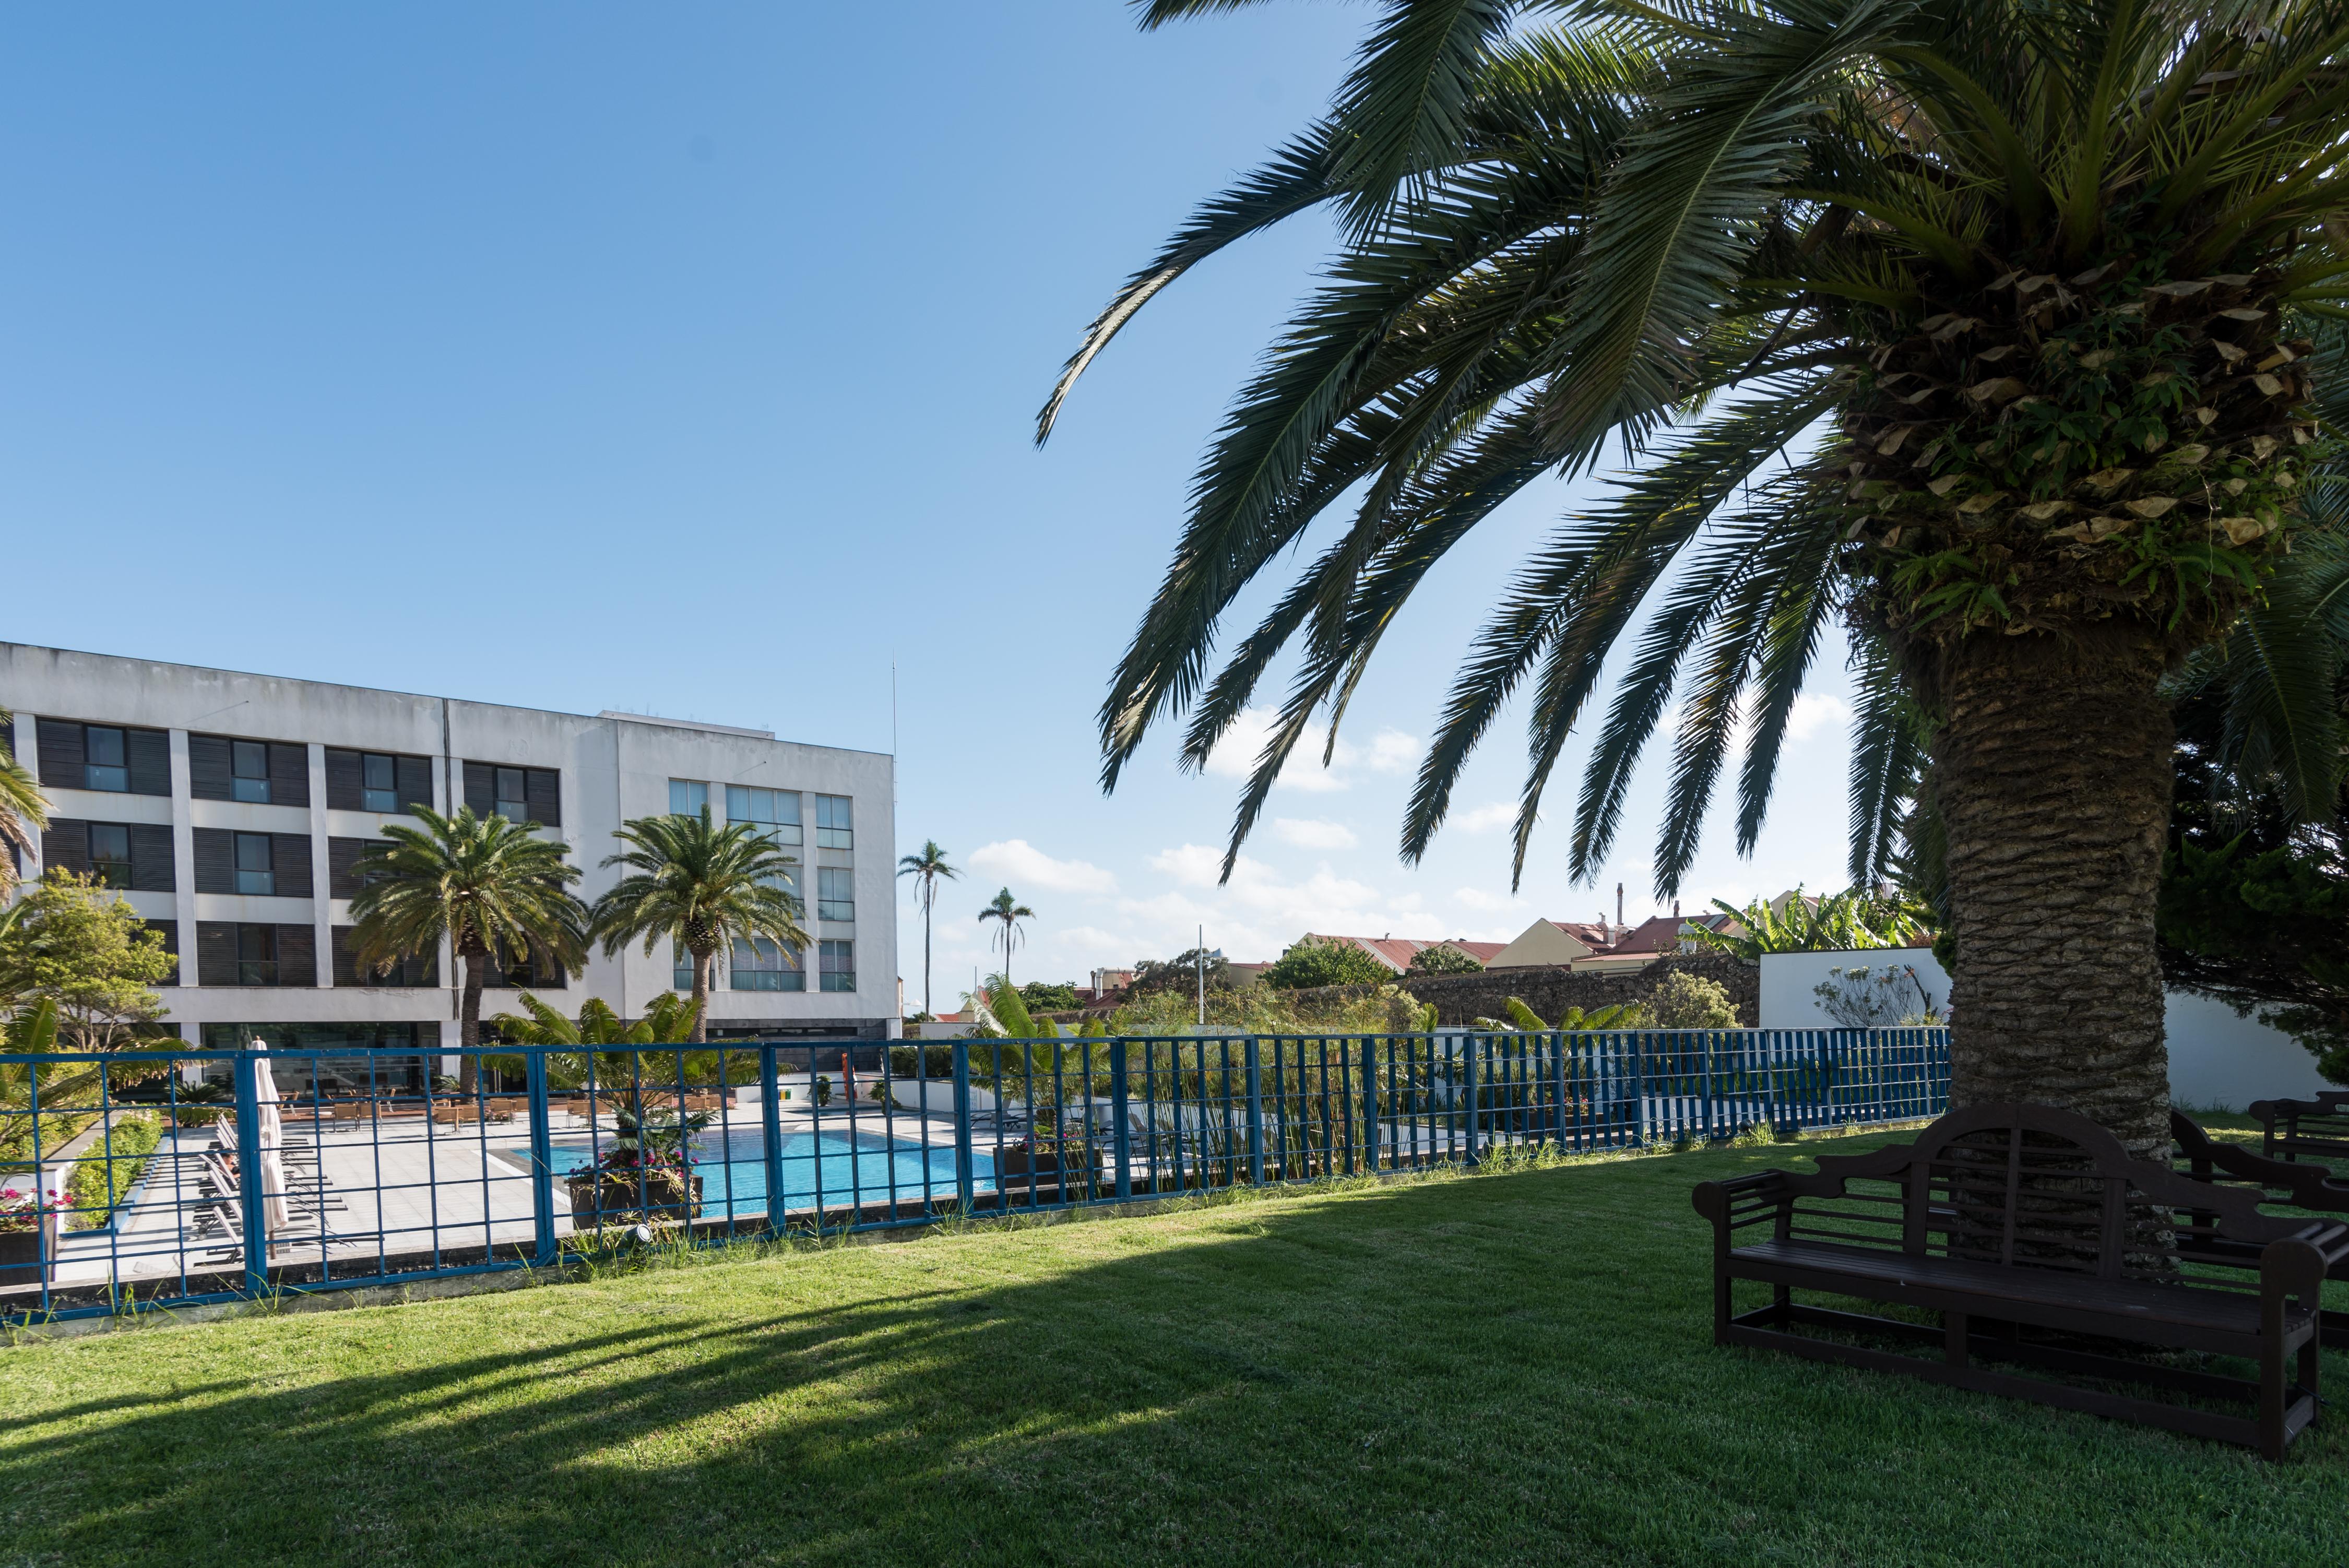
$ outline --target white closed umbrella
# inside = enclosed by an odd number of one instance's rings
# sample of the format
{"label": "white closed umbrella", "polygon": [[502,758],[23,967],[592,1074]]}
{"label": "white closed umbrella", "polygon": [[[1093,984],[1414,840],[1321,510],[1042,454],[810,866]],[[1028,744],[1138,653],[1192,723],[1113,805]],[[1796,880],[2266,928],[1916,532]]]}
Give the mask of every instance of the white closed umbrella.
{"label": "white closed umbrella", "polygon": [[[290,1212],[285,1194],[287,1185],[280,1150],[283,1140],[282,1119],[279,1109],[281,1099],[269,1061],[260,1061],[255,1077],[255,1097],[257,1107],[259,1167],[263,1190],[263,1212],[265,1231],[272,1234],[290,1225]],[[254,1048],[265,1051],[265,1046],[256,1038]]]}

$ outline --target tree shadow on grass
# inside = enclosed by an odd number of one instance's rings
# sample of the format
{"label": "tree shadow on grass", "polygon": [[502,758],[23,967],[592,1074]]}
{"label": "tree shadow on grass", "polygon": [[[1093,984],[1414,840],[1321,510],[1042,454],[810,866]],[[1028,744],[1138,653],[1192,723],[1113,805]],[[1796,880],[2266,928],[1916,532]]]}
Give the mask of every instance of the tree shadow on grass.
{"label": "tree shadow on grass", "polygon": [[[2320,1430],[2282,1471],[2209,1445],[1947,1390],[1709,1346],[1708,1237],[1685,1203],[1690,1181],[1720,1170],[1647,1161],[1386,1190],[1338,1202],[1247,1202],[1202,1215],[1189,1238],[973,1289],[967,1247],[936,1251],[955,1286],[883,1295],[905,1271],[854,1275],[837,1253],[415,1309],[288,1321],[325,1364],[346,1336],[375,1336],[381,1369],[196,1386],[148,1403],[105,1397],[24,1414],[0,1452],[10,1560],[81,1563],[154,1555],[196,1563],[835,1563],[987,1561],[1551,1561],[1574,1551],[1612,1561],[1737,1561],[1766,1554],[1889,1561],[1978,1543],[1982,1555],[2084,1554],[2122,1534],[2146,1557],[2302,1541],[2349,1508],[2338,1437]],[[537,1309],[551,1322],[539,1344],[447,1357],[430,1337]],[[759,1311],[761,1285],[877,1293],[803,1310]],[[585,1303],[626,1324],[570,1334]],[[1115,1251],[1121,1232],[1087,1230],[1090,1253]],[[2181,1516],[2181,1486],[2210,1501]]]}

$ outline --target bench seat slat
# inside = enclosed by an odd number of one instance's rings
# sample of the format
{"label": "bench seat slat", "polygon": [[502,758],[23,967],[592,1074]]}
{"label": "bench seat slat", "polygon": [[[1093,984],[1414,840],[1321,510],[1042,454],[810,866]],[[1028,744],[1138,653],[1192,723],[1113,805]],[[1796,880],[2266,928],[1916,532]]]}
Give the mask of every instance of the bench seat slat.
{"label": "bench seat slat", "polygon": [[[2113,1315],[2118,1319],[2257,1337],[2261,1328],[2260,1300],[2236,1292],[2109,1279],[2072,1271],[2021,1267],[1816,1242],[1766,1241],[1734,1249],[1730,1255],[1733,1272],[1744,1276],[1772,1278],[1787,1270],[1886,1287],[1892,1301],[1927,1293],[1973,1296],[1987,1315],[2002,1315],[1992,1306],[2009,1309],[2019,1304]],[[2287,1330],[2307,1328],[2314,1314],[2293,1306],[2287,1309]]]}

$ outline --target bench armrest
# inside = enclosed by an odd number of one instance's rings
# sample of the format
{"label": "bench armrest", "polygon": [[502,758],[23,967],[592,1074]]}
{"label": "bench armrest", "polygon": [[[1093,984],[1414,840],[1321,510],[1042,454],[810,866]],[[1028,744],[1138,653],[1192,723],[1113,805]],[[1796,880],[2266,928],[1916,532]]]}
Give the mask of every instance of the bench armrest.
{"label": "bench armrest", "polygon": [[2286,1297],[2296,1297],[2312,1311],[2320,1305],[2323,1286],[2329,1268],[2349,1253],[2349,1225],[2318,1224],[2298,1235],[2269,1243],[2259,1253],[2262,1299],[2275,1305]]}
{"label": "bench armrest", "polygon": [[1718,1238],[1724,1245],[1733,1231],[1768,1216],[1790,1202],[1794,1193],[1788,1172],[1771,1170],[1716,1181],[1699,1182],[1692,1196],[1696,1212],[1713,1224]]}

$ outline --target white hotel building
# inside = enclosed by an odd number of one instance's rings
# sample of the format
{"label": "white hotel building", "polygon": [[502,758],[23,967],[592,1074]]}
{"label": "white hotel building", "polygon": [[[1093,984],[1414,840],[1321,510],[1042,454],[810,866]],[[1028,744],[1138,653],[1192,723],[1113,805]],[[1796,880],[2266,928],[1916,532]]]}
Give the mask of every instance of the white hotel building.
{"label": "white hotel building", "polygon": [[[191,1044],[228,1047],[257,1035],[276,1046],[332,1051],[355,1046],[454,1047],[461,972],[447,952],[385,976],[356,973],[347,945],[356,857],[411,800],[540,822],[585,873],[579,892],[591,901],[620,874],[600,867],[622,820],[709,806],[719,819],[754,821],[796,858],[811,952],[741,948],[721,958],[709,1011],[712,1036],[790,1040],[893,1037],[897,1034],[893,759],[887,755],[777,741],[771,732],[611,712],[589,717],[0,643],[0,705],[15,713],[14,750],[38,776],[52,814],[27,880],[53,864],[101,872],[165,938],[180,960],[166,1021]],[[648,956],[637,943],[613,959],[595,949],[585,975],[494,975],[483,1014],[512,1008],[515,986],[526,986],[568,1015],[593,995],[633,1021],[659,992],[691,985],[665,941]]]}

